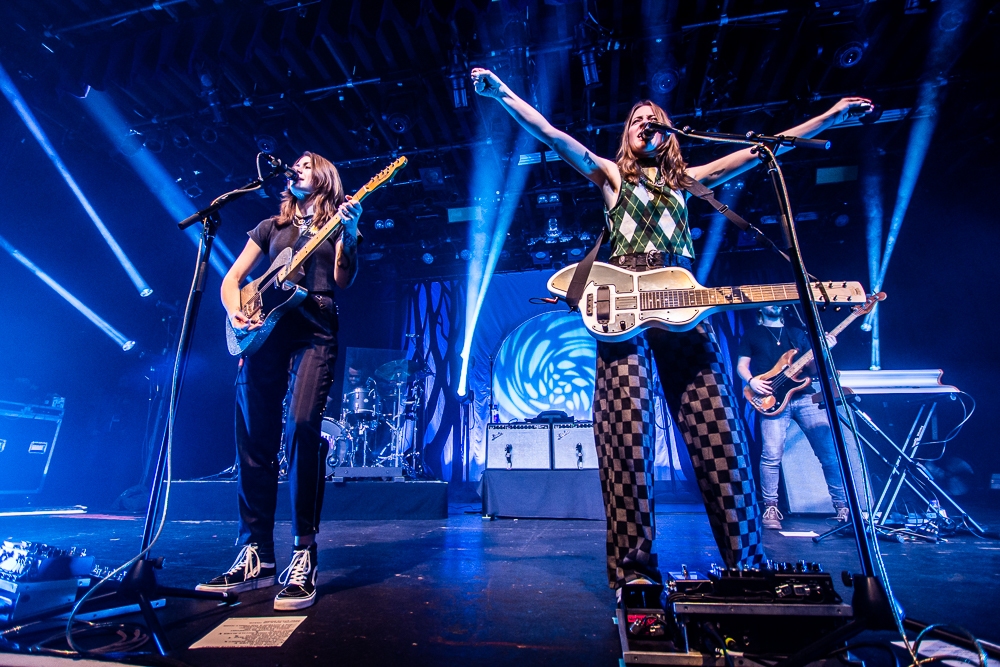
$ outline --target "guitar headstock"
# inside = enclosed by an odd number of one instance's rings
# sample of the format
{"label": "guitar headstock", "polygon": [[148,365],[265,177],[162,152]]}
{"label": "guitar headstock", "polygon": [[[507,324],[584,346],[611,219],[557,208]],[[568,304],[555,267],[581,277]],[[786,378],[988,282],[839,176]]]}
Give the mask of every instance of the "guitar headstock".
{"label": "guitar headstock", "polygon": [[407,165],[408,161],[405,156],[401,156],[370,179],[354,198],[357,198],[365,196],[379,187],[392,180],[392,179],[398,171]]}
{"label": "guitar headstock", "polygon": [[878,292],[867,297],[865,303],[852,308],[852,313],[859,315],[870,313],[878,302],[885,300],[886,296],[885,292]]}

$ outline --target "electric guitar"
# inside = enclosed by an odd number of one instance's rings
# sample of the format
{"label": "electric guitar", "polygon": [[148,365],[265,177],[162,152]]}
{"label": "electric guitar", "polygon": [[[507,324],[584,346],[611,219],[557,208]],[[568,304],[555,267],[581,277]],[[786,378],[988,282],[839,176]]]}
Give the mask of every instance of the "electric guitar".
{"label": "electric guitar", "polygon": [[[284,249],[261,277],[244,286],[240,292],[241,311],[249,321],[262,325],[250,331],[235,329],[227,319],[227,343],[229,351],[233,356],[250,355],[259,349],[281,316],[306,298],[308,291],[294,282],[304,275],[302,267],[312,253],[331,237],[340,228],[342,221],[339,215],[335,215],[295,252],[292,248]],[[408,164],[405,156],[399,158],[377,174],[352,196],[354,200],[360,201],[393,178],[397,172]]]}
{"label": "electric guitar", "polygon": [[[793,303],[799,298],[795,284],[750,285],[707,288],[699,284],[688,270],[677,267],[668,267],[642,272],[633,272],[600,262],[594,262],[579,305],[581,315],[589,333],[600,341],[615,342],[629,340],[650,326],[677,332],[689,331],[711,314],[724,310],[758,307],[766,303]],[[814,300],[830,305],[851,304],[863,302],[866,294],[859,282],[824,282],[811,284]],[[575,272],[575,264],[562,269],[550,278],[547,285],[549,291],[556,296],[565,296]]]}
{"label": "electric guitar", "polygon": [[[795,395],[810,385],[811,377],[799,378],[798,374],[814,359],[814,351],[810,350],[794,363],[791,362],[798,350],[793,349],[784,353],[773,368],[759,377],[770,382],[772,391],[770,395],[761,394],[752,390],[748,383],[744,388],[744,395],[752,406],[762,415],[770,417],[780,414]],[[870,312],[878,302],[887,298],[883,291],[868,297],[865,303],[852,309],[850,315],[829,333],[836,337],[856,319]]]}

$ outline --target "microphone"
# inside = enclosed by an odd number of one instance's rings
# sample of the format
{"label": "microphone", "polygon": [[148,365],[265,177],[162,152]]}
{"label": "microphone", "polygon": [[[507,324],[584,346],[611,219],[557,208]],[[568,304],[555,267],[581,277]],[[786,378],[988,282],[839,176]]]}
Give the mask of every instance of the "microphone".
{"label": "microphone", "polygon": [[299,176],[297,172],[274,155],[267,154],[266,157],[269,163],[275,171],[276,173],[282,172],[288,180],[292,182],[296,182],[299,180]]}
{"label": "microphone", "polygon": [[644,138],[649,139],[653,137],[657,133],[684,133],[679,130],[669,125],[653,121],[648,121],[645,125],[641,133]]}

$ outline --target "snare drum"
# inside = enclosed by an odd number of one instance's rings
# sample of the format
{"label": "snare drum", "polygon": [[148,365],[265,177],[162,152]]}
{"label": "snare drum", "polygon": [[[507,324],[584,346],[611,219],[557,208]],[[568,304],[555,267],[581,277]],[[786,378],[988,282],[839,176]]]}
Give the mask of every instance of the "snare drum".
{"label": "snare drum", "polygon": [[370,390],[365,387],[357,387],[345,394],[343,400],[343,408],[346,419],[353,421],[370,420],[376,418],[381,409],[381,403],[378,395],[374,389]]}

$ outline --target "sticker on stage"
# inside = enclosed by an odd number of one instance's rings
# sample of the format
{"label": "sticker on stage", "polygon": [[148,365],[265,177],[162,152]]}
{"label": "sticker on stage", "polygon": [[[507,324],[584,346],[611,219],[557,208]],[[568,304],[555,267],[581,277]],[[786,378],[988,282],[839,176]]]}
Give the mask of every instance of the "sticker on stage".
{"label": "sticker on stage", "polygon": [[205,648],[244,648],[281,647],[306,616],[276,618],[270,617],[248,617],[227,619],[203,638],[191,645],[190,649]]}
{"label": "sticker on stage", "polygon": [[782,536],[789,537],[798,537],[807,538],[816,537],[819,535],[812,530],[808,531],[778,531]]}

